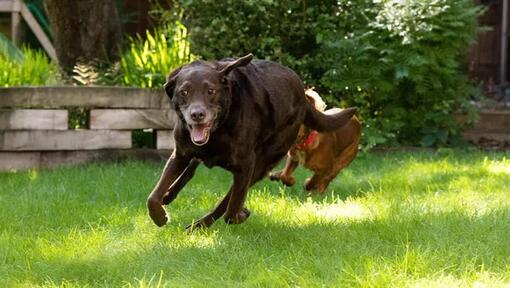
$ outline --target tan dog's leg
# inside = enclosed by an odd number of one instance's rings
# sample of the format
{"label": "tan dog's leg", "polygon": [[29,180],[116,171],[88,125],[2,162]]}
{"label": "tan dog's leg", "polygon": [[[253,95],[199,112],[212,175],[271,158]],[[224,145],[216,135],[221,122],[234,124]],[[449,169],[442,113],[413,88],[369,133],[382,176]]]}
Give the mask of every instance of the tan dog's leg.
{"label": "tan dog's leg", "polygon": [[305,189],[309,191],[312,190],[322,194],[329,185],[332,180],[339,174],[341,170],[345,168],[351,163],[358,153],[358,149],[359,139],[350,144],[342,153],[335,162],[335,164],[332,170],[328,172],[322,173],[315,173],[313,177],[308,179],[305,183]]}
{"label": "tan dog's leg", "polygon": [[311,177],[305,180],[304,189],[307,191],[312,191],[320,193],[323,193],[326,188],[328,183],[324,180],[327,178],[327,174],[318,172],[314,172],[316,173]]}
{"label": "tan dog's leg", "polygon": [[292,174],[295,170],[299,164],[299,161],[291,156],[289,151],[286,159],[286,163],[284,169],[281,171],[274,172],[270,173],[269,178],[274,181],[280,181],[287,186],[292,186],[294,185],[296,181]]}

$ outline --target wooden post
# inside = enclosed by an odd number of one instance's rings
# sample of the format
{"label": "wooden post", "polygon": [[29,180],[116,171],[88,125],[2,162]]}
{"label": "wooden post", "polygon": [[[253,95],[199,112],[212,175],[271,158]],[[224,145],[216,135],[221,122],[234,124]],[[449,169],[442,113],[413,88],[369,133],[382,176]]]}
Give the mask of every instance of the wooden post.
{"label": "wooden post", "polygon": [[[24,3],[20,3],[20,11],[25,21],[33,32],[47,53],[50,58],[55,61],[58,61],[55,48],[40,26],[37,21]],[[21,1],[17,0],[15,1]]]}
{"label": "wooden post", "polygon": [[20,43],[21,38],[20,40],[21,16],[20,14],[21,6],[20,0],[13,0],[12,4],[11,19],[11,37],[14,44],[18,46]]}
{"label": "wooden post", "polygon": [[507,67],[507,63],[508,41],[508,0],[503,0],[502,5],[503,6],[502,13],[502,19],[501,40],[501,44],[500,65],[500,85],[505,85],[506,81]]}

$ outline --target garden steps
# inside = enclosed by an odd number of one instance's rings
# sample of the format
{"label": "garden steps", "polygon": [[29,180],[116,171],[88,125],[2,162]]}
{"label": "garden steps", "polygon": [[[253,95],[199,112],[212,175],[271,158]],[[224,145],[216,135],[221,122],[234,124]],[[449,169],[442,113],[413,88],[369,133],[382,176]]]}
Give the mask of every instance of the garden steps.
{"label": "garden steps", "polygon": [[0,150],[5,151],[48,151],[71,150],[88,150],[111,149],[127,149],[132,148],[131,131],[95,130],[66,130],[62,131],[54,130],[34,130],[30,131],[6,131],[0,132]]}
{"label": "garden steps", "polygon": [[172,129],[176,121],[174,118],[175,113],[169,109],[102,109],[97,110],[95,109],[90,111],[90,129],[109,129],[122,130],[145,129]]}
{"label": "garden steps", "polygon": [[0,108],[10,108],[14,107],[21,108],[60,108],[64,107],[101,108],[169,108],[169,100],[162,91],[155,89],[148,89],[121,87],[93,86],[41,86],[39,87],[18,87],[0,88]]}
{"label": "garden steps", "polygon": [[95,162],[113,162],[127,160],[127,159],[142,160],[165,161],[171,155],[171,150],[141,149],[110,149],[106,150],[86,150],[64,151],[42,151],[20,152],[10,152],[0,151],[0,171],[15,171],[33,169],[37,169],[54,168],[62,166],[69,166],[80,165]]}
{"label": "garden steps", "polygon": [[484,147],[510,147],[510,109],[506,110],[484,110],[480,111],[480,117],[473,127],[466,130],[462,133],[465,139],[477,145]]}
{"label": "garden steps", "polygon": [[20,109],[18,110],[0,110],[0,131],[3,130],[68,130],[68,110],[53,110],[31,109]]}
{"label": "garden steps", "polygon": [[[50,87],[26,87],[0,88],[0,170],[40,168],[69,164],[76,164],[103,158],[117,150],[114,154],[131,155],[129,151],[137,151],[136,147],[145,146],[153,147],[155,151],[170,151],[174,147],[172,130],[176,120],[175,115],[170,109],[169,100],[162,89],[150,89],[115,87],[63,86],[54,86]],[[148,134],[141,135],[139,129]],[[122,153],[117,151],[127,151]]]}

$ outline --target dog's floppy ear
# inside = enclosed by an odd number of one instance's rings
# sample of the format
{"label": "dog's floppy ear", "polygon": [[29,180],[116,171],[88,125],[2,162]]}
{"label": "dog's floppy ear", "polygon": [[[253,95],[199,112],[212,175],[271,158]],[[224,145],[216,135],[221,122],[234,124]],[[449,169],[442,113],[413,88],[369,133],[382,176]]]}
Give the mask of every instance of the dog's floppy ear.
{"label": "dog's floppy ear", "polygon": [[235,60],[227,62],[225,66],[221,68],[220,73],[223,77],[227,75],[234,69],[238,67],[244,66],[250,63],[253,58],[253,53],[252,55],[251,53],[247,55],[239,58]]}
{"label": "dog's floppy ear", "polygon": [[182,68],[182,66],[174,70],[167,76],[167,80],[165,84],[164,83],[164,88],[167,95],[171,98],[173,97],[173,92],[175,88],[177,77]]}

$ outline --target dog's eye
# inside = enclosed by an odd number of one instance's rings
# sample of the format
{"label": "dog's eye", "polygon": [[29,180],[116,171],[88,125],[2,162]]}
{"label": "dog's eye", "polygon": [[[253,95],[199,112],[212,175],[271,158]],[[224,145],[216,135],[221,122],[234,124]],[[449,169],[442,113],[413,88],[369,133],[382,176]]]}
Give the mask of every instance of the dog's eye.
{"label": "dog's eye", "polygon": [[183,96],[187,96],[188,95],[188,91],[187,90],[183,90],[179,93]]}
{"label": "dog's eye", "polygon": [[208,94],[211,95],[215,94],[216,91],[213,89],[208,89]]}

